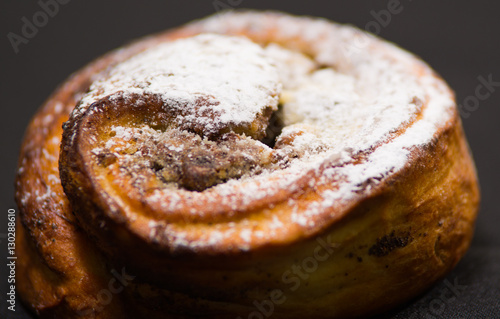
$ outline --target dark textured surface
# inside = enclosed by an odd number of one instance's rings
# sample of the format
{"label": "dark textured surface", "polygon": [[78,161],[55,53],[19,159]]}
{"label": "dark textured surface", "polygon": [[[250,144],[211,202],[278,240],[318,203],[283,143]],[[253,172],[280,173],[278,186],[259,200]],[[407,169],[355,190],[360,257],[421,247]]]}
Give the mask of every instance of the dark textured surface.
{"label": "dark textured surface", "polygon": [[493,247],[486,247],[474,246],[465,257],[451,273],[426,293],[409,304],[386,315],[377,317],[374,319],[408,319],[451,318],[456,319],[469,318],[474,319],[479,318],[496,319],[500,318],[500,250]]}
{"label": "dark textured surface", "polygon": [[[18,152],[24,130],[34,112],[53,90],[60,83],[71,73],[98,56],[135,38],[175,26],[214,13],[216,9],[234,4],[239,8],[276,9],[295,14],[318,16],[368,29],[420,56],[442,75],[456,92],[458,104],[472,103],[477,87],[490,78],[495,82],[500,82],[500,43],[498,36],[500,29],[500,4],[491,0],[459,1],[401,0],[396,13],[381,23],[376,20],[377,13],[390,8],[396,1],[284,1],[240,0],[200,1],[195,0],[101,1],[70,1],[59,8],[27,43],[19,44],[19,52],[15,54],[7,36],[10,31],[20,35],[24,16],[30,20],[42,8],[35,2],[9,0],[0,2],[0,22],[2,33],[0,44],[0,95],[2,99],[2,179],[0,196],[2,205],[1,215],[5,217],[8,208],[15,208],[13,197],[13,183]],[[471,105],[472,111],[463,109],[463,122],[477,165],[482,191],[482,206],[472,247],[454,271],[428,292],[408,305],[381,318],[500,318],[500,235],[498,231],[500,216],[497,199],[499,193],[500,161],[499,125],[500,113],[500,85],[491,85],[489,92],[482,89],[478,105]],[[6,241],[5,237],[7,217],[0,219],[0,318],[28,318],[18,303],[16,312],[6,314]]]}

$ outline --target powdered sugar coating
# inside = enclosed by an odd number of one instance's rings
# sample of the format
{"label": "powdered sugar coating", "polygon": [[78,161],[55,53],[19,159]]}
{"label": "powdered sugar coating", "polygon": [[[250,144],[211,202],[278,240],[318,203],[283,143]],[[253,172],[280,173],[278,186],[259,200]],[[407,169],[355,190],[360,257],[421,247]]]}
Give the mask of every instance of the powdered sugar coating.
{"label": "powdered sugar coating", "polygon": [[[206,131],[213,132],[219,127],[231,124],[251,123],[266,106],[276,110],[281,86],[279,82],[276,68],[265,55],[262,48],[243,37],[231,37],[213,34],[204,34],[161,44],[135,56],[128,60],[113,67],[104,77],[93,83],[89,91],[83,98],[78,108],[74,113],[83,113],[93,102],[121,91],[126,96],[130,94],[158,94],[163,99],[166,107],[188,112],[183,116],[182,121],[196,123],[205,127]],[[216,119],[199,116],[204,113],[217,114]],[[206,101],[201,107],[195,105],[200,98]],[[197,112],[189,111],[197,108]]]}
{"label": "powdered sugar coating", "polygon": [[[283,229],[276,225],[294,225],[308,234],[316,233],[325,227],[325,214],[335,220],[342,212],[408,163],[411,149],[430,142],[438,128],[453,117],[455,104],[450,90],[423,62],[394,46],[367,35],[353,28],[340,26],[325,21],[279,15],[239,14],[230,13],[194,23],[191,27],[198,32],[221,33],[235,36],[243,33],[261,45],[258,55],[275,70],[272,83],[283,90],[279,96],[283,105],[283,119],[285,126],[278,140],[277,152],[295,152],[298,156],[284,169],[266,171],[257,176],[249,176],[218,185],[199,193],[178,189],[158,189],[148,195],[146,201],[149,205],[161,207],[167,215],[182,209],[188,203],[192,203],[191,209],[182,211],[190,218],[209,216],[217,210],[225,211],[228,216],[243,215],[248,207],[263,199],[277,196],[284,190],[291,194],[298,193],[305,188],[314,189],[320,199],[302,206],[297,199],[291,196],[278,215],[259,212],[254,216],[245,216],[232,223],[221,222],[200,231],[189,232],[199,226],[171,223],[148,234],[152,240],[167,238],[171,249],[190,249],[195,250],[225,247],[229,250],[242,250],[287,240],[286,234],[292,233],[293,229]],[[150,88],[119,82],[119,75],[108,90],[106,83],[97,82],[82,102],[79,113],[98,98],[118,90],[128,93],[147,92]],[[122,69],[122,76],[126,77],[132,60],[139,64],[134,68],[139,70],[144,62],[149,67],[143,73],[156,72],[156,66],[143,58],[152,56],[149,50],[110,71]],[[239,106],[222,108],[222,121],[251,121],[258,108],[250,108],[255,112],[232,114]],[[274,26],[275,38],[280,39],[278,44],[259,37],[270,24]],[[237,84],[231,83],[223,93],[227,95],[237,92],[247,95],[253,103],[255,97],[251,91],[239,92]],[[179,45],[184,53],[187,39],[152,47],[151,52],[161,53],[158,48]],[[218,46],[235,37],[203,35],[212,39],[211,45]],[[239,68],[248,61],[238,59],[230,68]],[[166,94],[160,86],[152,85],[155,93]],[[190,84],[186,82],[186,92],[193,92]],[[205,85],[209,84],[208,75],[203,74]],[[270,101],[262,96],[260,106]],[[174,95],[174,99],[183,99],[183,95]],[[233,54],[241,54],[235,46]],[[271,95],[267,97],[275,100],[278,96]],[[239,236],[233,236],[236,230]]]}

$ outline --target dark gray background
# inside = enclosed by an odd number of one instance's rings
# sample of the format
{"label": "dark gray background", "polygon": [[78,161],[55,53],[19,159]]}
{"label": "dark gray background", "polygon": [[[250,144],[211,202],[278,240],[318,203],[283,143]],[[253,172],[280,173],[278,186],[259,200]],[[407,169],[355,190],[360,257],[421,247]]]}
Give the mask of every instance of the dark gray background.
{"label": "dark gray background", "polygon": [[[18,54],[14,53],[7,36],[10,31],[21,35],[22,17],[30,19],[40,8],[36,1],[1,0],[0,5],[0,73],[2,159],[1,163],[2,175],[0,198],[2,216],[7,214],[7,208],[16,208],[13,198],[13,183],[19,147],[26,126],[36,110],[55,88],[70,74],[102,54],[135,38],[172,27],[215,13],[214,1],[185,0],[109,1],[72,1],[60,7],[58,13],[48,21],[28,43],[20,45]],[[426,294],[383,318],[500,318],[500,211],[498,207],[500,192],[500,145],[499,141],[500,99],[500,86],[489,98],[480,102],[479,107],[462,121],[477,165],[482,191],[482,204],[472,248],[451,274]],[[494,81],[500,82],[500,6],[498,2],[484,0],[470,1],[401,0],[402,12],[392,16],[389,25],[380,28],[379,35],[420,56],[442,75],[455,91],[459,104],[475,92],[480,76],[486,78],[491,74]],[[236,8],[275,9],[295,14],[325,17],[339,22],[353,24],[363,29],[372,21],[376,21],[371,13],[386,9],[390,0],[354,1],[295,1],[219,0],[226,4],[242,2]],[[1,235],[6,233],[6,217],[0,219],[0,287],[0,317],[5,318],[5,268],[6,240]],[[464,287],[453,295],[446,292],[453,283]],[[9,318],[26,318],[18,304],[18,310],[15,314],[9,313]],[[443,292],[450,298],[439,299]]]}

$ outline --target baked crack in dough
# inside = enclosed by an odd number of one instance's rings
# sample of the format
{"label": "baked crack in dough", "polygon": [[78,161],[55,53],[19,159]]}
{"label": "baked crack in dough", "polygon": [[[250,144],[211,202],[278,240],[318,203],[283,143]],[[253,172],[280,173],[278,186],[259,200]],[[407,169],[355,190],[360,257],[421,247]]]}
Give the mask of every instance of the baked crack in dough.
{"label": "baked crack in dough", "polygon": [[234,12],[215,15],[138,41],[101,57],[66,80],[39,110],[28,127],[21,151],[15,194],[21,215],[18,227],[18,291],[25,304],[41,318],[245,318],[257,317],[292,318],[359,318],[381,313],[416,297],[449,272],[465,253],[471,241],[479,200],[476,173],[451,90],[431,68],[410,53],[354,28],[315,18],[297,17],[275,12]]}

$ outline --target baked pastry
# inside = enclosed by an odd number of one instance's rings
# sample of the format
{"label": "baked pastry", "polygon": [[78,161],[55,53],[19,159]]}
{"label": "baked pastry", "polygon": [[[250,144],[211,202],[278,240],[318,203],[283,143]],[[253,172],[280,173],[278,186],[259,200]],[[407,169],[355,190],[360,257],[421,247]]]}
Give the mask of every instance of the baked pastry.
{"label": "baked pastry", "polygon": [[479,200],[476,175],[451,90],[429,67],[411,54],[354,28],[322,20],[269,12],[231,12],[210,17],[139,41],[108,54],[71,76],[48,100],[30,123],[21,151],[15,194],[21,215],[17,238],[19,295],[34,312],[43,318],[196,318],[351,318],[381,313],[418,295],[449,271],[464,254],[470,242]]}

